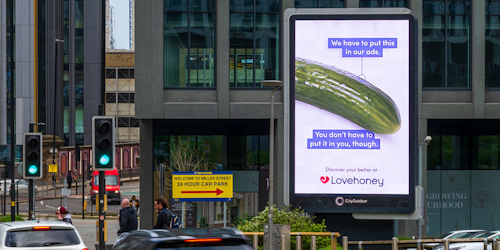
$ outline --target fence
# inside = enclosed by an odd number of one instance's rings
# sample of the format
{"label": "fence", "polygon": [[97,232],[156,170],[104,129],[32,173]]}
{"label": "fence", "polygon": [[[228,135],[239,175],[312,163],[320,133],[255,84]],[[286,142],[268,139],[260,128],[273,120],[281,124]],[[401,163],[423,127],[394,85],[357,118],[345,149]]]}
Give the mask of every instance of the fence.
{"label": "fence", "polygon": [[[337,238],[341,235],[337,232],[290,232],[290,236],[296,236],[296,250],[302,250],[302,237],[311,237],[311,250],[316,250],[316,237],[331,237],[331,250],[336,250],[337,246]],[[264,232],[242,232],[247,236],[252,237],[253,241],[253,246],[255,250],[259,249],[258,248],[258,242],[259,236],[264,236]],[[285,250],[285,235],[281,235],[281,244],[280,249]]]}
{"label": "fence", "polygon": [[500,250],[500,241],[497,241],[497,239],[487,238],[475,238],[453,239],[431,239],[409,240],[400,240],[399,241],[397,237],[393,237],[392,240],[370,241],[348,241],[348,237],[344,236],[342,240],[342,246],[343,250],[348,250],[349,245],[357,245],[359,250],[363,250],[363,245],[391,245],[393,250],[397,250],[402,248],[406,248],[414,246],[416,244],[418,250],[423,250],[424,246],[421,244],[426,243],[444,243],[444,250],[449,250],[449,244],[454,243],[463,242],[461,243],[470,242],[483,242],[484,250],[488,250],[489,243],[493,243],[491,250]]}

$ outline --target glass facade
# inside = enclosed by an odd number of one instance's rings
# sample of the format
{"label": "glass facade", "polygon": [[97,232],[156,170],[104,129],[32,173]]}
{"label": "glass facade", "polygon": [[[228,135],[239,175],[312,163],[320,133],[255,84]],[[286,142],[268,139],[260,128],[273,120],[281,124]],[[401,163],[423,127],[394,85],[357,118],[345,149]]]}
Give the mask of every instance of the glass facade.
{"label": "glass facade", "polygon": [[230,0],[230,61],[229,65],[230,69],[230,87],[239,88],[258,88],[262,87],[261,81],[266,80],[277,80],[280,78],[279,73],[279,44],[280,6],[279,1],[275,0],[257,1],[258,0],[246,1]]}
{"label": "glass facade", "polygon": [[486,88],[499,88],[500,86],[500,19],[500,0],[486,0],[486,23],[485,46],[485,84]]}
{"label": "glass facade", "polygon": [[196,0],[182,0],[178,1],[164,0],[164,88],[188,87],[197,88],[215,87],[214,48],[214,16],[215,8],[213,0],[202,1]]}
{"label": "glass facade", "polygon": [[175,148],[178,143],[188,143],[191,148],[197,152],[197,157],[206,161],[207,170],[219,171],[232,170],[268,170],[269,164],[269,135],[233,135],[162,135],[154,136],[154,152],[155,162],[160,163],[168,163],[172,162],[172,152],[177,152]]}
{"label": "glass facade", "polygon": [[359,7],[364,8],[368,8],[387,7],[403,7],[408,8],[408,0],[360,0],[360,5]]}
{"label": "glass facade", "polygon": [[423,88],[470,88],[470,0],[425,0],[423,3],[423,26],[422,30],[423,64]]}
{"label": "glass facade", "polygon": [[345,0],[295,0],[295,8],[344,8],[345,6]]}

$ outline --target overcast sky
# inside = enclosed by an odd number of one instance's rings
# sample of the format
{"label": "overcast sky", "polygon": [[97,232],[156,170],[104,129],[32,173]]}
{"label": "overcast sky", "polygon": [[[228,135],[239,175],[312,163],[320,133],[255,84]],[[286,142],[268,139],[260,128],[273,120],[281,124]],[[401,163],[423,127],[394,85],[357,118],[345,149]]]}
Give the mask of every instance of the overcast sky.
{"label": "overcast sky", "polygon": [[114,16],[115,20],[114,21],[115,49],[129,49],[129,0],[110,0],[109,4],[115,6]]}

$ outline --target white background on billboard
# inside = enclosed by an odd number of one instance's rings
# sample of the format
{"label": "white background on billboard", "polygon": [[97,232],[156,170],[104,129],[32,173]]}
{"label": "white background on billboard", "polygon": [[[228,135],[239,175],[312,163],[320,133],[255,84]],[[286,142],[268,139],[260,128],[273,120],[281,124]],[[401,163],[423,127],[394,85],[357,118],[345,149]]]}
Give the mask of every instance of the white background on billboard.
{"label": "white background on billboard", "polygon": [[[348,71],[356,75],[361,74],[361,57],[342,57],[342,49],[337,49],[328,48],[328,38],[397,38],[397,48],[383,48],[383,57],[362,57],[363,70],[366,80],[379,88],[392,98],[397,105],[401,116],[401,127],[399,131],[390,135],[375,134],[375,139],[380,139],[380,149],[307,149],[307,139],[313,138],[313,130],[367,130],[340,116],[299,101],[295,101],[295,193],[300,194],[394,194],[405,195],[409,194],[409,63],[409,21],[405,20],[323,20],[319,21],[297,20],[295,24],[295,56],[312,60]],[[355,178],[365,178],[383,179],[383,186],[378,185],[331,184],[339,179]],[[344,169],[344,172],[326,172],[326,167],[334,169]],[[358,168],[370,168],[373,172],[359,172]],[[325,184],[319,179],[327,176],[330,180]],[[356,169],[356,171],[347,173],[347,169]]]}

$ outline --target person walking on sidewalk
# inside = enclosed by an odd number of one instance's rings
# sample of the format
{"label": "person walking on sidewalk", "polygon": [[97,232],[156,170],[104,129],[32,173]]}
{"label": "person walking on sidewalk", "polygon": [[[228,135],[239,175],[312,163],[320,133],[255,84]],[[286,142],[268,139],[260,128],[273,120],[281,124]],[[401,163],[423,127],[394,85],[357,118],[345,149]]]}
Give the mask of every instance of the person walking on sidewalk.
{"label": "person walking on sidewalk", "polygon": [[139,208],[139,201],[140,200],[136,199],[135,195],[133,195],[130,202],[130,206],[136,210],[137,212]]}
{"label": "person walking on sidewalk", "polygon": [[72,176],[70,171],[68,171],[67,180],[67,184],[69,189],[71,189],[72,181]]}
{"label": "person walking on sidewalk", "polygon": [[130,201],[126,198],[122,200],[122,208],[120,211],[119,216],[119,220],[120,228],[118,231],[117,235],[119,236],[123,233],[132,231],[137,230],[138,226],[138,224],[137,213],[135,209],[130,206]]}
{"label": "person walking on sidewalk", "polygon": [[172,216],[171,212],[168,209],[168,203],[164,198],[160,197],[154,201],[154,206],[155,208],[158,212],[158,216],[157,221],[154,227],[154,229],[166,229],[170,228],[170,227]]}

